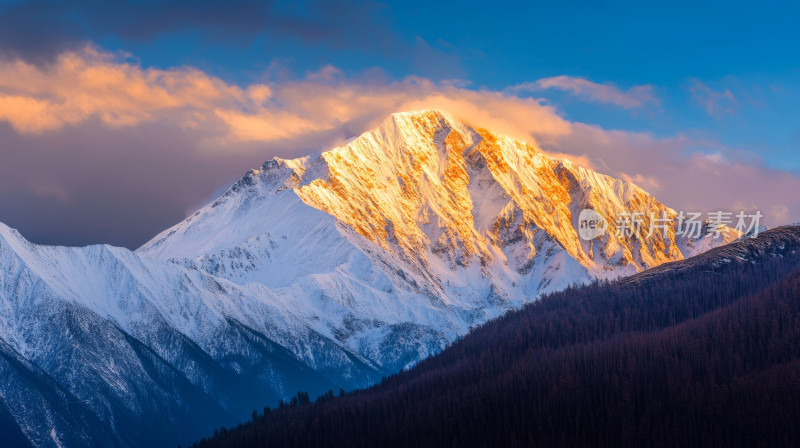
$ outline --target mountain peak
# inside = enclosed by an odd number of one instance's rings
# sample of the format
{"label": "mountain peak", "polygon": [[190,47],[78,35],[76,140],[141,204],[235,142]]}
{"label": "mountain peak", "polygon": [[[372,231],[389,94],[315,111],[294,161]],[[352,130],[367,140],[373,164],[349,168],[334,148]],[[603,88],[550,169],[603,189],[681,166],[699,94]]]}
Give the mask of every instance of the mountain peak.
{"label": "mountain peak", "polygon": [[[285,391],[365,386],[434,354],[475,326],[549,292],[594,279],[624,276],[723,244],[724,240],[678,238],[674,231],[617,235],[611,231],[587,241],[579,236],[579,215],[587,208],[611,223],[619,213],[643,213],[645,233],[650,211],[673,219],[676,213],[636,186],[563,161],[550,159],[533,145],[466,124],[434,110],[395,114],[378,127],[320,155],[289,160],[276,158],[249,172],[220,197],[134,252],[102,245],[80,248],[44,247],[25,242],[16,232],[0,224],[0,268],[11,275],[0,279],[0,358],[6,357],[2,344],[12,344],[12,357],[35,354],[32,365],[40,366],[107,428],[154,427],[147,418],[156,414],[162,422],[197,422],[196,415],[177,406],[193,396],[204,400],[199,409],[250,413],[254,403],[287,398]],[[36,435],[72,433],[74,410],[48,405],[64,424],[28,414],[44,401],[21,382],[11,403],[15,418],[36,423]],[[165,414],[150,407],[161,396],[176,406]],[[120,441],[140,436],[134,433],[119,435]],[[128,416],[142,416],[141,422],[128,423]],[[219,385],[242,384],[232,392]],[[27,371],[12,378],[34,378]]]}
{"label": "mountain peak", "polygon": [[[285,231],[282,237],[298,251],[305,251],[309,237],[301,232],[333,224],[336,234],[380,264],[395,267],[387,275],[392,279],[401,272],[400,282],[445,301],[454,299],[451,285],[471,285],[456,294],[475,302],[491,294],[516,303],[574,282],[628,275],[665,262],[681,259],[727,241],[700,241],[676,236],[673,230],[646,235],[652,213],[674,219],[675,212],[632,183],[600,174],[565,160],[551,159],[531,144],[469,125],[435,109],[394,113],[379,126],[315,158],[285,159],[275,158],[249,174],[221,198],[141,248],[139,253],[161,257],[213,257],[221,250],[241,247],[257,236]],[[606,234],[587,242],[578,235],[578,216],[583,209],[592,209],[611,224],[620,213],[642,213],[644,232],[628,235]],[[321,223],[294,222],[300,216],[312,216]]]}
{"label": "mountain peak", "polygon": [[25,241],[27,242],[17,229],[11,227],[1,222],[0,223],[0,242],[5,242],[8,244],[15,244],[21,241]]}
{"label": "mountain peak", "polygon": [[[517,241],[519,236],[527,243],[513,255],[518,271],[525,271],[529,262],[543,247],[539,231],[595,275],[631,273],[684,256],[673,235],[642,237],[644,244],[609,234],[597,241],[583,242],[577,236],[577,214],[581,209],[592,208],[612,223],[619,213],[635,211],[645,214],[645,225],[649,224],[649,211],[674,217],[676,213],[633,184],[597,173],[567,161],[551,159],[528,143],[468,125],[438,111],[426,110],[394,114],[379,127],[342,146],[323,153],[322,157],[328,169],[326,179],[311,181],[295,191],[305,203],[332,215],[384,249],[393,250],[425,264],[433,254],[451,264],[490,263],[497,258],[510,263],[508,253],[501,254],[505,237]],[[513,236],[504,232],[513,223]]]}
{"label": "mountain peak", "polygon": [[429,122],[458,121],[448,114],[442,111],[434,109],[421,109],[419,110],[402,111],[393,113],[384,121],[392,121],[396,123],[421,122],[427,121]]}

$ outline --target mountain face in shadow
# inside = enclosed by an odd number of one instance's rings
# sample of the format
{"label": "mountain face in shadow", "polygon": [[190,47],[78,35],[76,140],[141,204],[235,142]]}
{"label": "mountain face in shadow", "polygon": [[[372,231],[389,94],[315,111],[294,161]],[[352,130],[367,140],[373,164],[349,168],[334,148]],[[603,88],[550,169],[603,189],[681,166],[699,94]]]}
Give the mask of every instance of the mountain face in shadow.
{"label": "mountain face in shadow", "polygon": [[410,370],[388,377],[378,385],[337,398],[324,397],[315,403],[283,407],[254,417],[252,421],[233,429],[221,429],[214,438],[197,443],[197,447],[303,446],[352,447],[437,447],[538,446],[601,447],[796,447],[800,432],[800,227],[783,227],[711,251],[691,259],[669,263],[619,281],[598,283],[554,293],[482,326]]}

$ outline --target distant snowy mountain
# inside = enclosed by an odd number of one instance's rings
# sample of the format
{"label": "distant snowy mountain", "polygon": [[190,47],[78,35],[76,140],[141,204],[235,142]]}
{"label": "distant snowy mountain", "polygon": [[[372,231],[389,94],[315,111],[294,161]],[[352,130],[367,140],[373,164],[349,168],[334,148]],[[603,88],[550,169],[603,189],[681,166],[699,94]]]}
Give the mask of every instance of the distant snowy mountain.
{"label": "distant snowy mountain", "polygon": [[106,246],[75,248],[33,246],[16,232],[0,224],[0,360],[0,397],[35,446],[152,446],[189,440],[204,430],[201,422],[239,421],[252,410],[302,390],[320,391],[369,385],[381,376],[378,368],[365,359],[316,332],[277,304],[270,303],[268,292],[244,288],[217,277],[173,263],[139,257],[128,250]]}
{"label": "distant snowy mountain", "polygon": [[318,392],[371,385],[383,375],[413,366],[478,324],[546,293],[597,278],[616,278],[705,251],[735,238],[732,232],[726,239],[676,237],[674,230],[618,236],[612,231],[588,242],[577,234],[580,210],[591,209],[612,224],[620,213],[642,212],[644,230],[650,223],[650,212],[674,220],[676,213],[630,182],[614,179],[564,161],[550,159],[531,145],[470,126],[435,111],[394,114],[379,127],[316,158],[275,159],[248,173],[221,197],[134,252],[107,246],[76,248],[35,246],[8,227],[0,226],[0,425],[11,416],[24,436],[36,446],[147,446],[186,442],[203,435],[202,430],[247,418],[252,410],[303,391]]}

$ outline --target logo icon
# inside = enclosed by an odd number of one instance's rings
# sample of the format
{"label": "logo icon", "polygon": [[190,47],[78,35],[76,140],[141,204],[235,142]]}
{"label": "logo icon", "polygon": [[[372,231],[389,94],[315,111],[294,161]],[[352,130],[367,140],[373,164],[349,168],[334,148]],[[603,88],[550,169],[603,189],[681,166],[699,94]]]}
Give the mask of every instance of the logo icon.
{"label": "logo icon", "polygon": [[608,227],[608,222],[603,216],[591,209],[583,209],[579,215],[578,224],[578,232],[581,238],[588,241],[604,235]]}

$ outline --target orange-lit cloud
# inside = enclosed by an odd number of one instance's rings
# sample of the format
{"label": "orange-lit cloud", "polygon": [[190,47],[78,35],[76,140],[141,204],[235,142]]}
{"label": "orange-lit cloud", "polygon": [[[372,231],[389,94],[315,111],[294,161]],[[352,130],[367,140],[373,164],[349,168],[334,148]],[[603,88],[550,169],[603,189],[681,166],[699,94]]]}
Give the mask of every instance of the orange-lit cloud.
{"label": "orange-lit cloud", "polygon": [[[765,167],[757,155],[745,160],[741,154],[711,141],[697,141],[686,137],[658,138],[647,134],[604,129],[567,120],[552,104],[513,95],[511,91],[472,90],[460,82],[437,83],[417,76],[391,81],[385,74],[373,72],[349,77],[331,65],[297,80],[237,86],[192,67],[145,68],[125,57],[86,47],[83,51],[62,53],[51,66],[34,66],[18,60],[0,60],[0,209],[0,222],[13,218],[28,228],[42,227],[41,233],[51,235],[53,221],[77,229],[92,221],[97,227],[86,227],[85,239],[60,240],[80,243],[97,240],[135,246],[210,199],[218,189],[272,156],[293,157],[325,150],[376,125],[392,112],[435,108],[475,125],[538,144],[546,153],[640,185],[675,209],[758,208],[766,215],[768,226],[800,220],[800,178],[790,173]],[[599,89],[592,83],[580,93],[623,106],[655,102],[649,90]],[[707,147],[706,153],[690,152],[688,148]]]}
{"label": "orange-lit cloud", "polygon": [[245,100],[245,92],[238,87],[229,85],[194,68],[177,68],[168,70],[144,69],[135,64],[120,60],[116,56],[88,47],[82,51],[61,54],[52,65],[43,68],[18,60],[0,60],[0,117],[21,133],[37,133],[79,123],[95,117],[110,126],[130,126],[146,121],[168,119],[179,124],[190,124],[186,110],[202,111],[215,103],[237,103]]}
{"label": "orange-lit cloud", "polygon": [[534,135],[562,135],[569,132],[569,124],[550,107],[531,99],[522,99],[499,92],[469,90],[450,84],[437,84],[423,78],[414,77],[387,83],[366,83],[345,79],[338,69],[328,66],[302,80],[273,84],[255,84],[244,88],[230,84],[190,67],[181,67],[164,70],[142,67],[114,55],[87,48],[80,52],[70,52],[60,55],[52,66],[40,67],[18,60],[0,61],[0,120],[8,121],[19,133],[35,134],[96,119],[111,127],[133,126],[146,122],[167,123],[186,128],[214,128],[223,130],[219,140],[269,142],[294,138],[313,132],[329,131],[348,122],[376,122],[394,111],[427,108],[435,108],[514,136],[532,140]]}

